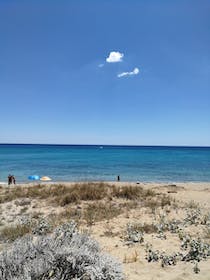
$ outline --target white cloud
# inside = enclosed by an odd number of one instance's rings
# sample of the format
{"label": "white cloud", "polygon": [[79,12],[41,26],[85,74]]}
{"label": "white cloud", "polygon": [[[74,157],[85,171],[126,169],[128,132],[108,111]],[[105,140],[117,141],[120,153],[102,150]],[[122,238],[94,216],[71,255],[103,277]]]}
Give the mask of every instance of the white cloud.
{"label": "white cloud", "polygon": [[126,76],[130,76],[139,74],[139,70],[136,66],[136,68],[134,68],[134,70],[130,72],[123,72],[117,75],[119,78],[122,77]]}
{"label": "white cloud", "polygon": [[101,68],[105,65],[102,63],[97,66],[100,68]]}
{"label": "white cloud", "polygon": [[123,57],[124,57],[124,54],[117,51],[112,51],[112,53],[111,51],[109,55],[106,59],[106,62],[111,63],[121,62]]}

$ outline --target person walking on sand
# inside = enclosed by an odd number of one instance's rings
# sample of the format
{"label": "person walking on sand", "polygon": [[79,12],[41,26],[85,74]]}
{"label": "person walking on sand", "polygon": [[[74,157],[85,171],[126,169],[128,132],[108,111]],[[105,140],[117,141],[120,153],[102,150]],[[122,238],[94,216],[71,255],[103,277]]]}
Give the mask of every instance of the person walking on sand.
{"label": "person walking on sand", "polygon": [[16,183],[16,180],[14,174],[12,177],[12,182],[15,186]]}
{"label": "person walking on sand", "polygon": [[117,176],[117,180],[119,183],[120,179],[120,175]]}
{"label": "person walking on sand", "polygon": [[8,177],[8,185],[11,185],[12,183],[12,175],[9,174]]}

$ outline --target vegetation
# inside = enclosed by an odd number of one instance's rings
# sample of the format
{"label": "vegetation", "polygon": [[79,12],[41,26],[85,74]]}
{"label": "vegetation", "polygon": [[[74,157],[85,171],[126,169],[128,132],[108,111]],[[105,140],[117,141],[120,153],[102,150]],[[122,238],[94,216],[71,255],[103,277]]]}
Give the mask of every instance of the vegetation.
{"label": "vegetation", "polygon": [[16,240],[16,239],[21,237],[31,232],[31,227],[29,225],[25,225],[17,224],[19,225],[7,226],[5,227],[1,230],[0,235],[0,239],[4,239],[2,240],[9,242]]}
{"label": "vegetation", "polygon": [[110,203],[95,202],[93,203],[88,205],[84,211],[83,216],[84,220],[86,221],[88,225],[91,225],[95,223],[96,222],[104,220],[109,220],[117,216],[122,213],[121,209],[115,206],[114,206]]}
{"label": "vegetation", "polygon": [[37,185],[25,187],[20,187],[7,190],[1,193],[0,199],[0,203],[6,202],[21,198],[28,198],[35,199],[33,198],[42,199],[50,199],[50,201],[58,205],[63,206],[72,203],[76,203],[80,201],[87,201],[100,200],[104,198],[111,199],[114,197],[119,198],[130,200],[135,200],[139,199],[142,200],[149,197],[155,196],[155,192],[151,190],[145,190],[139,186],[130,186],[116,187],[112,185],[100,182],[102,183],[78,183],[70,185],[69,186],[60,184],[50,185]]}
{"label": "vegetation", "polygon": [[[105,220],[109,221],[113,218],[123,213],[129,216],[129,211],[138,207],[147,207],[153,210],[159,207],[164,207],[171,204],[170,197],[163,196],[158,195],[152,190],[143,189],[141,186],[125,185],[121,186],[121,187],[101,182],[97,183],[89,183],[61,184],[41,184],[30,186],[3,189],[0,193],[0,202],[13,202],[20,209],[19,211],[20,215],[24,215],[27,211],[31,223],[43,217],[43,213],[35,211],[30,215],[29,207],[33,207],[32,199],[35,199],[36,206],[38,202],[44,200],[45,204],[54,207],[60,206],[63,210],[51,215],[50,220],[54,220],[51,223],[51,230],[56,226],[70,219],[76,220],[78,224],[84,223],[88,226],[91,226],[97,222]],[[32,230],[27,223],[27,225],[18,224],[3,228],[1,232],[1,239],[11,241],[26,234]],[[149,226],[153,232],[152,226],[147,225],[147,230],[145,224],[145,230],[149,232]],[[7,204],[7,208],[12,206],[11,204]]]}
{"label": "vegetation", "polygon": [[[83,280],[98,279],[123,279],[122,272],[118,263],[114,268],[112,259],[102,254],[96,242],[89,238],[90,233],[97,236],[104,241],[108,238],[113,238],[116,248],[121,244],[128,245],[129,250],[122,260],[125,264],[138,262],[142,255],[138,248],[146,248],[146,259],[150,262],[159,262],[162,267],[173,265],[181,261],[194,262],[193,272],[200,273],[199,262],[210,257],[209,233],[210,223],[210,216],[209,209],[204,209],[193,201],[185,203],[185,207],[179,208],[179,201],[175,201],[166,191],[157,193],[153,190],[134,185],[121,185],[117,186],[106,183],[79,183],[77,184],[43,185],[8,188],[1,188],[0,193],[0,199],[2,203],[0,210],[3,222],[0,229],[0,242],[4,245],[9,242],[9,250],[0,252],[0,279],[32,279],[36,280],[57,279],[79,279]],[[155,250],[146,242],[159,238],[163,240],[170,238],[172,233],[177,241],[180,237],[180,250],[177,248],[175,253]],[[70,220],[75,220],[79,226],[81,234],[73,223],[65,223]],[[117,225],[118,219],[123,221],[121,226]],[[95,223],[105,221],[94,228]],[[197,237],[198,232],[205,242]],[[40,269],[34,267],[35,262],[40,267]],[[10,214],[9,218],[5,215],[6,211]],[[14,219],[13,210],[17,211]],[[4,278],[7,272],[8,277]],[[177,212],[181,210],[181,215]],[[20,256],[21,252],[25,255]]]}
{"label": "vegetation", "polygon": [[120,264],[108,255],[102,254],[97,242],[93,240],[88,236],[78,232],[75,223],[71,222],[61,226],[54,231],[51,236],[39,236],[35,238],[30,236],[17,240],[9,250],[3,251],[0,255],[0,279],[14,280],[29,279],[39,280],[62,279],[78,279],[89,280],[93,279],[106,280],[124,280]]}

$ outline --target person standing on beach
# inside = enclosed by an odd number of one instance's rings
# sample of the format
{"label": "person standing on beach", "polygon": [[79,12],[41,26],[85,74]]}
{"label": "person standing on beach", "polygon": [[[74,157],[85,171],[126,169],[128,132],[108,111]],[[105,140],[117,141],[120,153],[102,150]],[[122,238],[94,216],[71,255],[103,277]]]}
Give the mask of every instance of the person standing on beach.
{"label": "person standing on beach", "polygon": [[12,175],[9,174],[8,177],[8,185],[12,184]]}
{"label": "person standing on beach", "polygon": [[120,175],[117,176],[117,180],[119,183],[120,179]]}
{"label": "person standing on beach", "polygon": [[16,180],[14,174],[12,177],[12,182],[15,186],[16,183]]}

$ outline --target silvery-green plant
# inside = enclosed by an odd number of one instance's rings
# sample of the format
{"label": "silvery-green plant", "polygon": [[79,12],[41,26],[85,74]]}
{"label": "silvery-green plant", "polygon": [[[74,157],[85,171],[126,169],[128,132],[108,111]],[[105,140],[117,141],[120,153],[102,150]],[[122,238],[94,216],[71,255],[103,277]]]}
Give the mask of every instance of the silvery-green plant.
{"label": "silvery-green plant", "polygon": [[190,244],[191,240],[191,236],[183,233],[181,231],[179,235],[180,240],[182,240],[181,245],[181,249],[185,250],[187,249],[189,244]]}
{"label": "silvery-green plant", "polygon": [[181,222],[178,220],[172,219],[174,220],[168,221],[167,226],[168,230],[172,233],[178,233],[180,230],[180,226]]}
{"label": "silvery-green plant", "polygon": [[189,248],[189,251],[183,256],[182,260],[185,261],[200,261],[204,259],[205,259],[210,256],[210,245],[206,243],[205,243],[199,238],[197,239],[193,239],[188,242],[187,241],[186,249]]}
{"label": "silvery-green plant", "polygon": [[24,215],[17,218],[17,223],[21,225],[30,226],[31,226],[32,222],[32,221],[31,217],[27,215]]}
{"label": "silvery-green plant", "polygon": [[180,253],[174,253],[170,255],[165,254],[161,254],[160,256],[161,262],[161,266],[163,267],[171,265],[176,265],[177,263],[177,261],[182,260],[180,259],[184,256]]}
{"label": "silvery-green plant", "polygon": [[32,233],[36,235],[44,235],[50,232],[51,228],[51,226],[49,222],[50,221],[47,221],[46,219],[42,219],[37,221],[32,230]]}
{"label": "silvery-green plant", "polygon": [[155,262],[159,261],[160,257],[160,252],[157,250],[153,250],[153,249],[151,244],[146,244],[146,249],[145,247],[146,255],[146,260],[149,262]]}
{"label": "silvery-green plant", "polygon": [[163,230],[162,224],[158,225],[157,226],[157,231],[158,235],[157,233],[157,238],[159,238],[163,240],[166,239],[166,234],[164,232],[164,228]]}
{"label": "silvery-green plant", "polygon": [[143,243],[144,241],[144,234],[143,232],[138,230],[135,226],[136,225],[133,225],[129,223],[128,225],[127,223],[126,237],[125,235],[126,244],[130,244],[140,242],[138,243]]}
{"label": "silvery-green plant", "polygon": [[[161,260],[161,266],[163,267],[171,265],[176,265],[177,261],[195,262],[197,263],[210,257],[210,244],[204,243],[200,238],[196,239],[196,240],[187,235],[183,235],[182,240],[181,248],[187,252],[183,253],[179,252],[168,255],[166,253],[155,250],[152,247],[152,245],[146,244],[146,259],[150,262],[157,262]],[[199,273],[201,271],[200,270],[196,264],[193,269],[195,273]]]}
{"label": "silvery-green plant", "polygon": [[14,242],[11,248],[0,253],[0,279],[9,280],[61,280],[70,279],[91,280],[95,279],[100,280],[124,280],[121,266],[118,262],[108,255],[102,253],[97,242],[93,240],[88,236],[83,234],[80,234],[76,228],[75,223],[70,222],[56,229],[52,234],[47,236],[41,235],[36,236],[30,235],[24,237]]}
{"label": "silvery-green plant", "polygon": [[29,216],[22,216],[18,219],[18,223],[21,225],[28,226],[32,229],[32,233],[36,235],[44,235],[48,233],[49,233],[52,228],[52,227],[49,221],[48,220],[43,218],[38,220],[34,219]]}
{"label": "silvery-green plant", "polygon": [[55,234],[55,238],[58,240],[65,240],[63,239],[67,238],[71,239],[74,234],[78,233],[78,230],[77,225],[75,221],[71,221],[68,223],[62,224],[62,225],[55,229],[54,234]]}
{"label": "silvery-green plant", "polygon": [[161,266],[163,267],[171,265],[176,265],[177,261],[181,260],[183,256],[181,253],[175,253],[168,255],[164,252],[161,252],[152,248],[152,245],[148,245],[147,243],[146,248],[146,258],[148,262],[157,262],[161,260]]}
{"label": "silvery-green plant", "polygon": [[184,223],[185,227],[187,225],[196,225],[201,224],[202,217],[201,216],[201,211],[198,207],[198,209],[193,209],[187,210],[186,217],[184,219]]}
{"label": "silvery-green plant", "polygon": [[155,225],[157,229],[157,233],[158,233],[157,237],[162,239],[166,239],[165,231],[170,231],[172,233],[178,233],[180,229],[181,221],[173,219],[174,220],[167,220],[165,214],[163,214],[159,216],[159,223]]}

